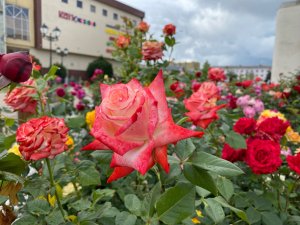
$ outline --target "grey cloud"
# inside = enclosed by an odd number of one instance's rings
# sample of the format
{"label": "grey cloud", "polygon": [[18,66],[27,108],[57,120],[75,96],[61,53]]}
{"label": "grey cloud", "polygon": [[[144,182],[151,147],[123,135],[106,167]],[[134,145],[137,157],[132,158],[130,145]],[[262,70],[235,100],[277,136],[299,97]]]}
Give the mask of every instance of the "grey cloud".
{"label": "grey cloud", "polygon": [[155,0],[148,1],[134,0],[122,1],[145,12],[146,16],[145,20],[151,24],[150,32],[156,34],[155,37],[159,39],[163,26],[168,23],[173,23],[177,28],[176,38],[179,43],[175,48],[173,57],[178,61],[191,60],[199,61],[202,63],[207,60],[214,65],[251,65],[264,64],[271,65],[275,35],[275,22],[276,12],[280,5],[284,0],[185,0],[167,0],[163,1]]}

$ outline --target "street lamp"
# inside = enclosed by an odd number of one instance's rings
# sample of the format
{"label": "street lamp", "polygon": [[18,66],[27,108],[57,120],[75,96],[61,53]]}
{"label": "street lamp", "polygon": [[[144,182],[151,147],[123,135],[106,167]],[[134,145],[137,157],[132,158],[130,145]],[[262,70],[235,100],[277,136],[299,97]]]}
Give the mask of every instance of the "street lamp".
{"label": "street lamp", "polygon": [[63,65],[63,56],[64,58],[67,54],[68,56],[69,50],[66,48],[63,49],[63,50],[59,47],[57,47],[56,52],[57,54],[61,56],[61,65]]}
{"label": "street lamp", "polygon": [[58,37],[60,36],[61,30],[57,27],[56,27],[51,31],[53,32],[48,33],[49,30],[47,25],[45,24],[43,24],[40,29],[40,31],[42,35],[42,37],[49,41],[50,45],[50,58],[49,67],[51,67],[52,63],[52,42],[54,41],[58,41]]}

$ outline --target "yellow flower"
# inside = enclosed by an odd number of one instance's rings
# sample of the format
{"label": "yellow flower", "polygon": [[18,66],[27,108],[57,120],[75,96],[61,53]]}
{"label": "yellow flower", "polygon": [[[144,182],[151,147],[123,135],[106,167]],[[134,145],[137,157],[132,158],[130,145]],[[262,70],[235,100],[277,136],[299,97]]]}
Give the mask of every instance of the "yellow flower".
{"label": "yellow flower", "polygon": [[49,193],[48,195],[48,200],[49,204],[53,207],[55,206],[56,199],[55,195],[53,196],[52,197]]}
{"label": "yellow flower", "polygon": [[194,224],[200,224],[201,223],[199,219],[195,217],[191,219]]}
{"label": "yellow flower", "polygon": [[200,210],[196,210],[196,213],[198,217],[203,217],[202,212]]}
{"label": "yellow flower", "polygon": [[71,150],[74,146],[74,141],[72,137],[68,135],[67,138],[68,136],[67,142],[66,140],[66,144]]}
{"label": "yellow flower", "polygon": [[95,110],[92,111],[88,112],[87,111],[86,118],[86,122],[89,128],[90,129],[91,129],[95,121]]}
{"label": "yellow flower", "polygon": [[14,144],[8,151],[8,153],[12,153],[20,157],[22,157],[22,156],[19,150],[19,145],[18,144]]}
{"label": "yellow flower", "polygon": [[277,117],[282,120],[285,121],[286,121],[286,119],[284,115],[283,113],[282,115],[282,113],[271,110],[264,110],[260,115],[258,119],[258,123],[259,123],[264,120],[264,119],[273,117]]}
{"label": "yellow flower", "polygon": [[286,131],[285,135],[288,141],[298,143],[300,142],[300,137],[299,133],[294,131],[291,126],[289,126]]}

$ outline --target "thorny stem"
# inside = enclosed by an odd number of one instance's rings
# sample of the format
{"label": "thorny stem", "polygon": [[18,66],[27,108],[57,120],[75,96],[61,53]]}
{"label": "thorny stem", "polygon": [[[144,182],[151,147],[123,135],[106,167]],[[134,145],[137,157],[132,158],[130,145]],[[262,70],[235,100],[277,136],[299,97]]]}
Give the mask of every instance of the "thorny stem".
{"label": "thorny stem", "polygon": [[58,193],[56,188],[55,183],[53,176],[53,174],[51,168],[50,161],[47,157],[46,160],[47,166],[48,168],[50,181],[51,187],[53,187],[55,190],[55,194],[58,205],[62,215],[65,221],[65,216],[63,208],[60,201]]}
{"label": "thorny stem", "polygon": [[178,121],[177,122],[177,123],[175,124],[180,125],[188,120],[188,117],[184,117],[182,118]]}

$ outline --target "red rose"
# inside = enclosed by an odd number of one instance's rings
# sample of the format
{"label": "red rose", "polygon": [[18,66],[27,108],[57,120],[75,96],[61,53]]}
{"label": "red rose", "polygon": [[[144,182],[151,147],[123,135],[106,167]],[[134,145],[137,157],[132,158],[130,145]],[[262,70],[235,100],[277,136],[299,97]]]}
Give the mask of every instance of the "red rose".
{"label": "red rose", "polygon": [[237,81],[236,86],[243,87],[243,88],[247,88],[251,86],[253,82],[252,80],[244,80],[246,81],[238,82]]}
{"label": "red rose", "polygon": [[300,155],[299,153],[293,156],[289,155],[287,157],[287,161],[288,165],[290,168],[290,169],[294,171],[300,175]]}
{"label": "red rose", "polygon": [[150,26],[148,25],[149,24],[143,21],[142,21],[138,24],[137,29],[143,33],[146,33],[149,29]]}
{"label": "red rose", "polygon": [[16,140],[20,145],[19,149],[21,153],[25,160],[37,160],[45,158],[53,159],[57,155],[68,149],[66,144],[68,128],[66,126],[63,119],[53,118],[45,116],[40,118],[35,118],[28,121],[19,126],[16,133]]}
{"label": "red rose", "polygon": [[184,95],[185,91],[184,89],[186,85],[185,84],[185,83],[177,81],[173,83],[170,86],[170,88],[173,92],[177,98],[178,98]]}
{"label": "red rose", "polygon": [[172,118],[171,111],[168,107],[164,87],[162,71],[160,71],[156,78],[148,87],[143,87],[135,78],[126,84],[117,84],[111,85],[101,84],[102,103],[96,109],[96,118],[91,133],[96,139],[95,141],[83,148],[83,150],[94,149],[92,150],[109,149],[114,152],[110,166],[114,168],[114,170],[108,181],[109,182],[120,178],[127,175],[136,169],[143,175],[156,163],[160,164],[165,171],[169,173],[169,165],[167,159],[167,145],[189,137],[202,136],[203,132],[192,131],[179,126],[174,123]]}
{"label": "red rose", "polygon": [[120,48],[127,48],[129,46],[130,42],[130,38],[122,35],[118,37],[116,41],[116,45]]}
{"label": "red rose", "polygon": [[224,71],[222,68],[210,68],[208,71],[208,78],[213,81],[224,81],[226,78]]}
{"label": "red rose", "polygon": [[255,82],[259,82],[263,79],[260,77],[256,77],[255,80]]}
{"label": "red rose", "polygon": [[272,140],[276,142],[279,142],[282,137],[285,133],[290,124],[288,121],[284,121],[280,119],[277,117],[270,117],[272,118],[267,118],[258,124],[257,128],[257,132],[256,136],[263,139],[267,139]]}
{"label": "red rose", "polygon": [[145,41],[142,46],[142,50],[143,60],[157,60],[162,58],[163,56],[163,46],[164,44],[160,42],[154,41]]}
{"label": "red rose", "polygon": [[228,105],[230,109],[234,109],[237,108],[237,100],[238,98],[232,95],[228,95],[227,98],[229,101],[228,100]]}
{"label": "red rose", "polygon": [[64,88],[57,88],[56,91],[57,96],[62,97],[64,97],[66,93],[65,92]]}
{"label": "red rose", "polygon": [[240,118],[235,124],[233,128],[234,131],[240,134],[248,134],[248,135],[252,133],[255,129],[256,125],[256,120],[255,120],[252,118]]}
{"label": "red rose", "polygon": [[194,92],[190,97],[190,98],[184,100],[184,102],[186,109],[190,111],[185,114],[192,120],[194,124],[203,128],[206,129],[210,123],[217,119],[218,119],[217,111],[222,108],[226,106],[225,104],[221,105],[216,105],[217,100],[220,99],[219,91],[217,87],[214,82],[203,82],[197,92]]}
{"label": "red rose", "polygon": [[292,88],[300,94],[300,85],[297,85]]}
{"label": "red rose", "polygon": [[175,26],[172,24],[167,24],[163,29],[163,33],[166,35],[172,36],[173,35],[176,33],[176,26]]}
{"label": "red rose", "polygon": [[[23,86],[19,87],[17,87],[10,92],[7,93],[4,99],[4,102],[15,110],[18,111],[24,112],[35,113],[36,111],[37,104],[37,100],[33,98],[32,94],[33,95],[38,93],[37,92],[35,88],[31,88]],[[34,86],[34,81],[33,79],[29,79],[28,81],[22,83],[22,85],[30,86]]]}
{"label": "red rose", "polygon": [[202,74],[201,71],[197,71],[195,74],[195,76],[199,78],[199,76],[200,78]]}
{"label": "red rose", "polygon": [[229,145],[226,142],[223,147],[222,154],[221,158],[222,157],[224,159],[234,163],[234,162],[239,161],[243,161],[245,157],[246,151],[245,149],[234,149]]}
{"label": "red rose", "polygon": [[0,55],[0,89],[6,86],[13,81],[18,83],[27,81],[29,78],[31,74],[32,70],[32,64],[31,59],[28,53],[24,52],[16,52],[14,53],[4,54]]}
{"label": "red rose", "polygon": [[192,88],[193,92],[194,92],[198,91],[199,87],[200,89],[201,83],[196,81],[197,80],[192,80]]}
{"label": "red rose", "polygon": [[76,108],[78,111],[82,111],[86,108],[85,107],[84,103],[80,102],[76,104]]}
{"label": "red rose", "polygon": [[248,140],[247,143],[246,160],[245,160],[251,169],[255,174],[267,174],[275,172],[278,168],[281,165],[282,161],[280,157],[280,145],[274,141],[268,140],[253,139],[252,141]]}

